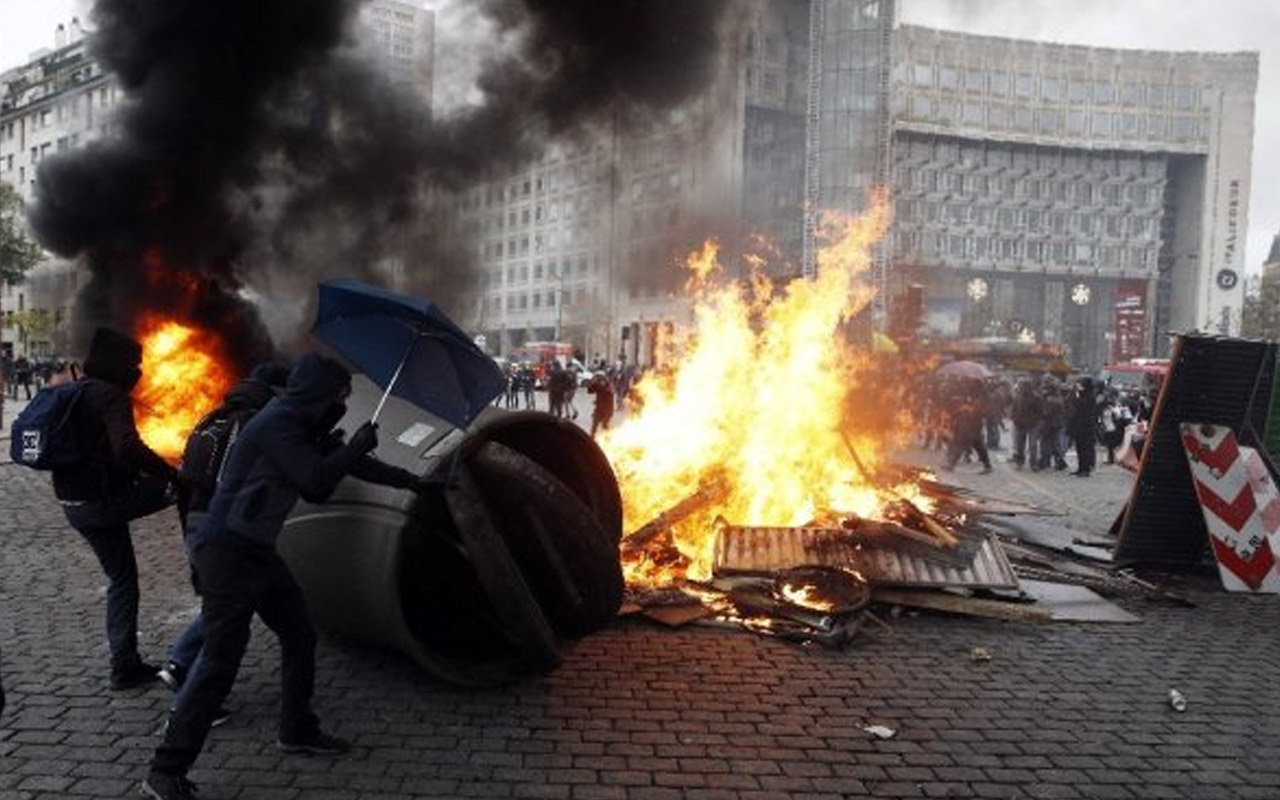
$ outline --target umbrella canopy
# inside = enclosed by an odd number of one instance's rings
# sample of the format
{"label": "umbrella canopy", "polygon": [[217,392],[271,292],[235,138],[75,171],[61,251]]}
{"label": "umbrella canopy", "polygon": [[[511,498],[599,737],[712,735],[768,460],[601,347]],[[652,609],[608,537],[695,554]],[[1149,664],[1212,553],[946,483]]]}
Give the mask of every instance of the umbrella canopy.
{"label": "umbrella canopy", "polygon": [[[319,283],[319,303],[312,333],[364,373],[387,394],[392,393],[461,428],[466,428],[478,413],[505,390],[505,378],[495,362],[433,303],[396,293],[352,279],[338,279]],[[381,402],[373,415],[375,420],[382,406]]]}
{"label": "umbrella canopy", "polygon": [[937,369],[937,374],[961,378],[980,379],[985,379],[992,376],[992,372],[985,366],[977,362],[965,360],[958,360],[946,363]]}

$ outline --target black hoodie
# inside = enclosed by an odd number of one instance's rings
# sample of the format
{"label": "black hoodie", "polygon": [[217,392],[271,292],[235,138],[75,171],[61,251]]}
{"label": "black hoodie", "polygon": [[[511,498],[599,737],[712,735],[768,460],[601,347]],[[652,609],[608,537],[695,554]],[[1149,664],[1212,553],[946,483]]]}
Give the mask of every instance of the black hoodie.
{"label": "black hoodie", "polygon": [[135,424],[130,393],[141,375],[141,346],[131,338],[106,328],[99,328],[95,333],[88,356],[84,362],[85,382],[75,415],[79,438],[85,449],[83,460],[74,466],[53,470],[53,483],[56,497],[63,501],[100,501],[130,485],[142,473],[173,480],[177,471],[141,440]]}
{"label": "black hoodie", "polygon": [[197,544],[222,535],[224,531],[233,531],[263,545],[272,545],[299,496],[318,502],[328,498],[346,474],[384,485],[408,488],[418,480],[415,474],[373,459],[346,445],[333,449],[328,446],[330,431],[346,410],[341,401],[350,385],[350,375],[337,361],[313,354],[304,355],[291,371],[283,394],[273,399],[246,424],[231,451],[209,511],[209,517],[197,533]]}

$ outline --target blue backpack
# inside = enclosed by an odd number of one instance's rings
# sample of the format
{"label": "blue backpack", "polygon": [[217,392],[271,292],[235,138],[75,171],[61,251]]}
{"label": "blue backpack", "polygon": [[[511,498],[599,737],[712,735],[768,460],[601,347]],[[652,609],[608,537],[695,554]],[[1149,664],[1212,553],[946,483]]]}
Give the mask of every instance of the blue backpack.
{"label": "blue backpack", "polygon": [[77,464],[83,457],[75,411],[86,384],[82,379],[71,382],[41,389],[12,423],[10,455],[13,462],[38,470],[50,470]]}

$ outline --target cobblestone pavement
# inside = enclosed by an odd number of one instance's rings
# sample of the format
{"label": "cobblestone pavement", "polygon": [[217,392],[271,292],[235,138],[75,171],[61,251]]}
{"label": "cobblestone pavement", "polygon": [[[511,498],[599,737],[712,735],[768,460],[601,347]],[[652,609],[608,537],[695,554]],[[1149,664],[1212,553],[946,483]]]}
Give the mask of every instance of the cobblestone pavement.
{"label": "cobblestone pavement", "polygon": [[[748,634],[698,627],[669,630],[626,619],[580,642],[553,674],[500,689],[467,692],[438,684],[397,655],[322,636],[316,707],[328,726],[357,743],[353,755],[337,760],[282,756],[273,747],[279,659],[272,637],[259,625],[230,703],[234,718],[214,733],[192,776],[207,798],[386,800],[390,798],[508,797],[583,800],[738,800],[937,797],[1006,798],[1280,798],[1280,683],[1273,678],[1280,659],[1280,612],[1275,599],[1228,596],[1200,583],[1194,609],[1138,601],[1126,604],[1144,618],[1137,625],[1015,623],[908,613],[891,621],[891,633],[868,634],[843,651],[802,647]],[[170,697],[161,687],[115,694],[107,691],[103,580],[93,557],[55,508],[46,476],[0,462],[0,666],[10,703],[0,720],[0,800],[134,797]],[[1087,481],[1056,473],[1032,475],[999,464],[991,476],[963,464],[946,479],[990,495],[1045,505],[1084,530],[1103,533],[1127,492],[1129,475],[1108,466]],[[156,659],[194,611],[173,517],[168,511],[135,525],[143,592],[142,651]],[[1186,713],[1171,710],[1166,693],[1175,686],[1188,698]],[[862,729],[878,723],[897,731],[891,739],[876,739]],[[974,646],[990,651],[988,663],[970,659]]]}

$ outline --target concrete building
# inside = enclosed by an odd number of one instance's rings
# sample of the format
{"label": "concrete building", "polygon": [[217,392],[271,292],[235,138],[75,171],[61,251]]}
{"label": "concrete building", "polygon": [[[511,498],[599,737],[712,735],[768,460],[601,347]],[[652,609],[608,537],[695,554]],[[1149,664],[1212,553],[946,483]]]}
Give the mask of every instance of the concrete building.
{"label": "concrete building", "polygon": [[591,140],[557,146],[531,168],[471,191],[463,202],[464,225],[477,239],[477,256],[485,272],[484,293],[469,324],[484,335],[489,351],[504,355],[524,341],[568,340],[587,358],[651,363],[663,330],[688,320],[689,308],[681,290],[689,274],[677,264],[709,237],[721,236],[726,245],[758,235],[776,243],[780,252],[776,270],[798,275],[803,227],[805,138],[808,89],[808,3],[803,0],[746,0],[737,5],[718,74],[711,88],[681,107],[662,114],[616,113],[605,130]]}
{"label": "concrete building", "polygon": [[[33,199],[37,166],[46,157],[78,147],[110,130],[111,110],[121,96],[112,79],[90,58],[79,22],[75,19],[68,25],[59,25],[54,35],[55,48],[36,52],[29,63],[0,74],[0,180],[16,188],[26,203]],[[41,357],[64,354],[68,345],[70,307],[82,281],[88,279],[71,262],[51,257],[31,270],[22,284],[0,286],[0,312],[4,313],[0,333],[0,347],[16,356]]]}
{"label": "concrete building", "polygon": [[381,70],[397,85],[411,87],[420,93],[429,103],[432,95],[434,38],[434,13],[423,7],[421,0],[371,0],[360,7],[358,40]]}
{"label": "concrete building", "polygon": [[1247,221],[1258,54],[1131,51],[973,35],[895,24],[895,0],[826,0],[813,6],[822,41],[817,180],[809,192],[814,207],[857,209],[864,186],[885,174],[894,191],[895,222],[881,272],[882,297],[891,296],[908,283],[923,283],[931,321],[937,335],[1017,337],[1066,345],[1073,364],[1093,368],[1115,359],[1167,353],[1166,332],[1196,330],[1238,335],[1243,297],[1243,244]]}

